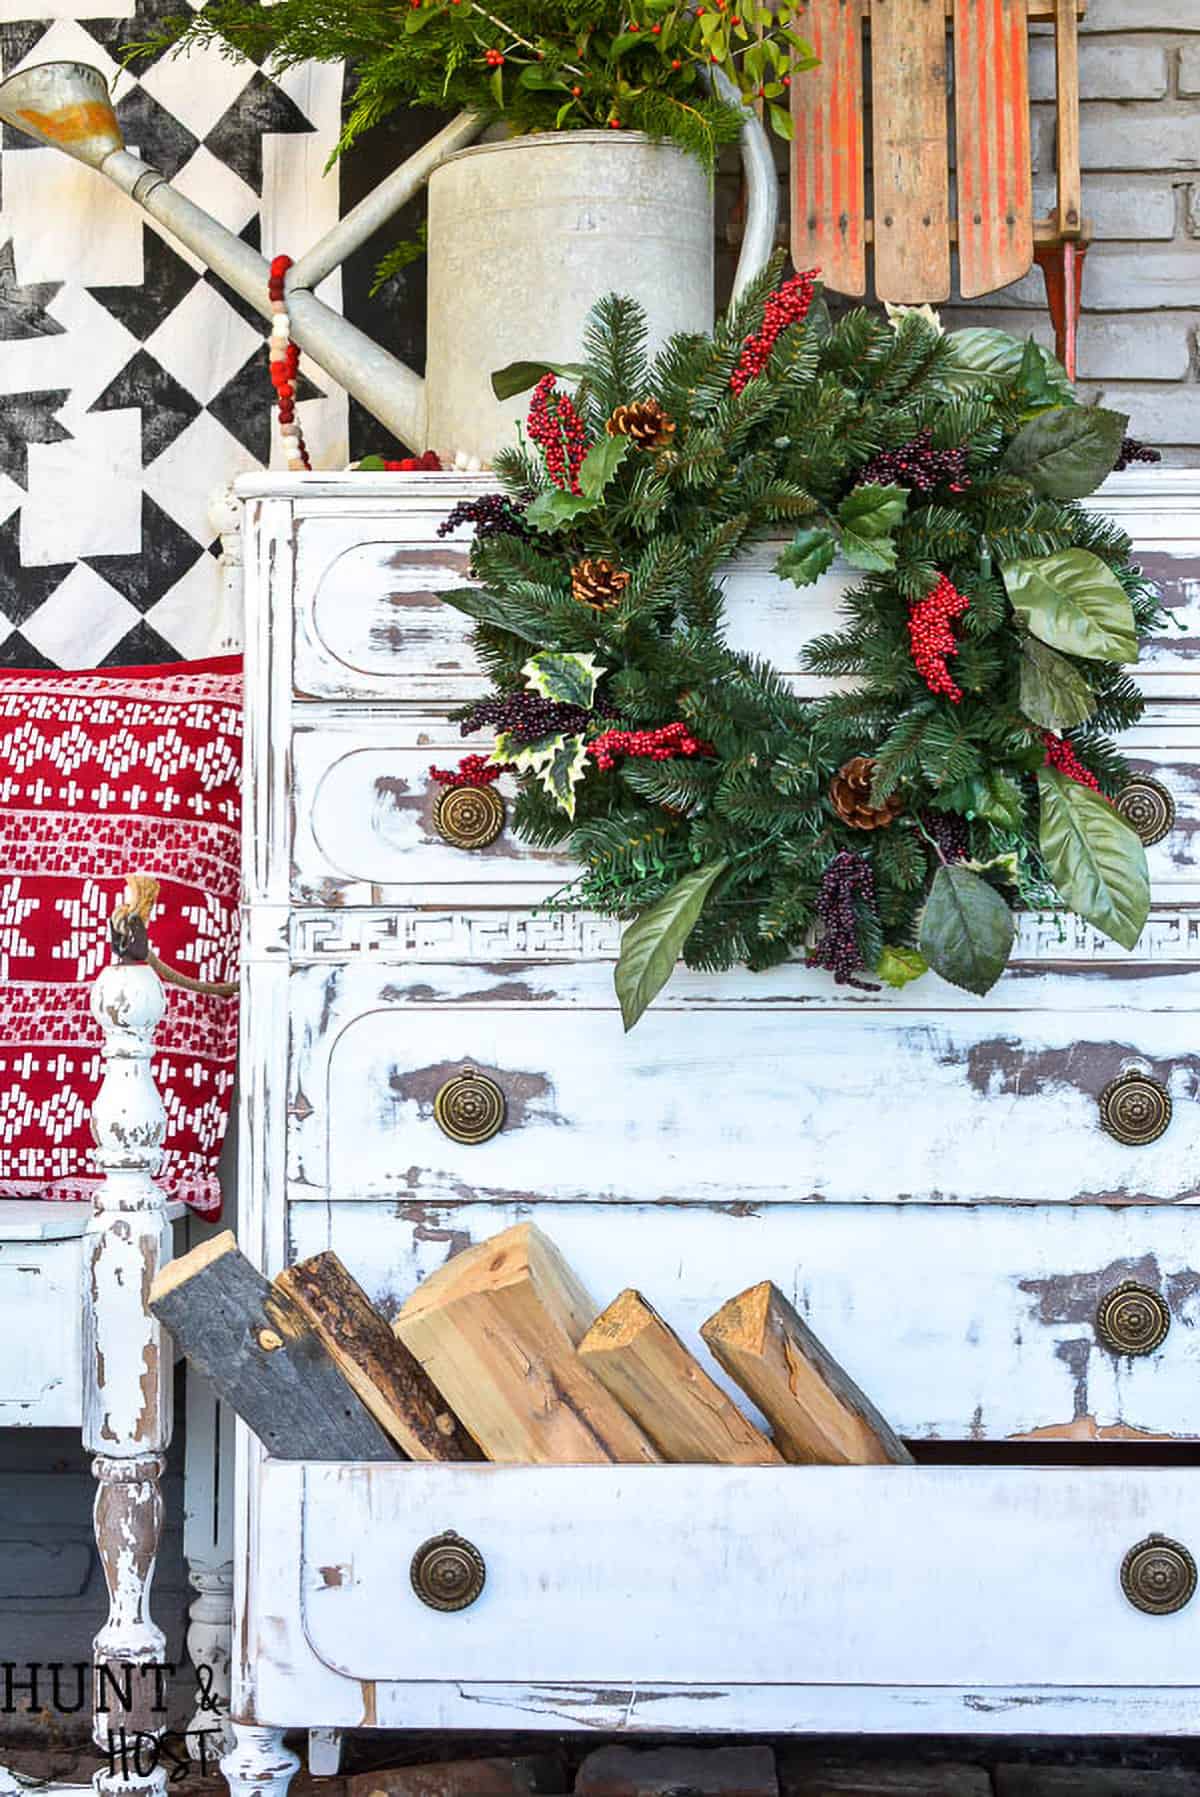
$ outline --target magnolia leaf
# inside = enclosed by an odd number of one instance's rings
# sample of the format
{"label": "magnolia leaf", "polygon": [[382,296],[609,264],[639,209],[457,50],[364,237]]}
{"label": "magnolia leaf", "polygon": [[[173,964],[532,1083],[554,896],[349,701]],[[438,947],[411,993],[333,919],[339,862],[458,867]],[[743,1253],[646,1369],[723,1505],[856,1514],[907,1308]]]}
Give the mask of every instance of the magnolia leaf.
{"label": "magnolia leaf", "polygon": [[1041,810],[1039,845],[1053,884],[1069,909],[1127,949],[1134,949],[1149,913],[1150,891],[1145,849],[1137,834],[1100,794],[1053,769],[1043,768],[1037,775]]}
{"label": "magnolia leaf", "polygon": [[843,534],[840,545],[842,557],[853,567],[872,572],[886,572],[895,568],[897,560],[895,541],[889,537],[870,539],[864,538],[847,529]]}
{"label": "magnolia leaf", "polygon": [[832,564],[837,554],[837,540],[830,531],[819,527],[810,527],[797,530],[790,544],[781,552],[774,565],[774,572],[781,578],[790,580],[799,587],[813,584]]}
{"label": "magnolia leaf", "polygon": [[[1019,830],[1023,825],[1024,807],[1021,792],[1014,781],[998,770],[992,769],[964,779],[944,789],[935,802],[938,810],[955,812],[987,822],[1008,830]],[[1044,751],[1039,747],[1039,763],[1044,757]]]}
{"label": "magnolia leaf", "polygon": [[576,787],[584,776],[589,762],[583,735],[560,736],[552,752],[537,770],[537,776],[545,791],[570,818],[574,819],[576,807]]}
{"label": "magnolia leaf", "polygon": [[551,700],[586,707],[591,707],[598,681],[606,671],[591,654],[555,651],[543,651],[524,664],[522,672],[528,688]]}
{"label": "magnolia leaf", "polygon": [[[1028,345],[1004,331],[980,327],[973,327],[949,333],[945,340],[952,353],[951,365],[941,371],[941,381],[954,393],[970,393],[983,384],[997,385],[1012,379],[1020,373]],[[1072,403],[1074,390],[1064,368],[1049,351],[1035,344],[1035,349],[1042,361],[1048,386],[1055,396],[1057,403]]]}
{"label": "magnolia leaf", "polygon": [[908,500],[908,490],[898,485],[865,484],[857,487],[842,501],[838,509],[838,519],[855,536],[872,540],[887,537],[904,517]]}
{"label": "magnolia leaf", "polygon": [[998,892],[977,874],[958,864],[939,868],[921,919],[919,947],[930,967],[951,983],[981,996],[991,989],[1007,964],[1014,937],[1013,913]]}
{"label": "magnolia leaf", "polygon": [[579,469],[578,479],[582,494],[596,504],[631,447],[630,438],[623,434],[612,435],[604,435],[589,449]]}
{"label": "magnolia leaf", "polygon": [[495,397],[499,400],[506,400],[531,389],[549,372],[572,381],[580,380],[586,371],[581,364],[552,362],[547,360],[519,360],[492,372],[491,383]]}
{"label": "magnolia leaf", "polygon": [[524,512],[524,522],[543,533],[552,533],[561,529],[579,516],[594,509],[596,503],[594,499],[557,490],[541,492],[529,505]]}
{"label": "magnolia leaf", "polygon": [[1094,492],[1116,464],[1129,421],[1128,416],[1098,407],[1071,405],[1044,412],[1023,425],[1009,444],[1000,463],[1001,468],[1027,481],[1037,493],[1060,500],[1079,499]]}
{"label": "magnolia leaf", "polygon": [[876,961],[873,971],[886,985],[898,989],[919,978],[928,971],[928,964],[918,951],[910,948],[899,948],[886,946]]}
{"label": "magnolia leaf", "polygon": [[669,978],[715,881],[725,870],[729,862],[723,858],[687,873],[659,900],[643,912],[625,929],[613,978],[626,1032],[630,1031]]}
{"label": "magnolia leaf", "polygon": [[1136,630],[1131,604],[1114,572],[1096,555],[1081,549],[1068,549],[1048,556],[1005,563],[1001,571],[1013,609],[1032,634],[1048,646],[1082,658],[1118,662],[1135,662],[1138,651]]}
{"label": "magnolia leaf", "polygon": [[1062,733],[1080,725],[1094,712],[1096,702],[1086,678],[1073,664],[1031,636],[1022,643],[1020,671],[1020,707],[1027,718],[1042,729]]}

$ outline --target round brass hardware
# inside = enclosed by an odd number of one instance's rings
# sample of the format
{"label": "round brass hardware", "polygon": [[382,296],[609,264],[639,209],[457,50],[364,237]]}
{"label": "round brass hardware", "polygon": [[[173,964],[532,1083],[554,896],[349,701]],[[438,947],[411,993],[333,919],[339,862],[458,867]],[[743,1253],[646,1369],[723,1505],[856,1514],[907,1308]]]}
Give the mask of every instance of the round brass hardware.
{"label": "round brass hardware", "polygon": [[1130,1072],[1110,1082],[1100,1096],[1100,1120],[1103,1128],[1117,1140],[1127,1145],[1145,1145],[1157,1140],[1164,1132],[1172,1118],[1172,1101],[1165,1085],[1146,1074]]}
{"label": "round brass hardware", "polygon": [[437,1124],[450,1139],[464,1145],[476,1145],[491,1139],[504,1125],[506,1114],[506,1100],[499,1085],[467,1064],[461,1072],[444,1083],[435,1096],[434,1114]]}
{"label": "round brass hardware", "polygon": [[1124,1281],[1101,1298],[1096,1317],[1096,1331],[1103,1345],[1115,1353],[1130,1356],[1154,1354],[1167,1336],[1171,1320],[1169,1308],[1159,1292],[1133,1281]]}
{"label": "round brass hardware", "polygon": [[1197,1566],[1192,1554],[1180,1543],[1158,1534],[1153,1534],[1129,1550],[1121,1565],[1121,1583],[1125,1596],[1135,1608],[1152,1615],[1166,1615],[1182,1609],[1192,1598],[1197,1585]]}
{"label": "round brass hardware", "polygon": [[493,786],[481,787],[460,786],[443,788],[435,802],[433,810],[433,824],[439,835],[453,847],[468,850],[478,850],[490,846],[500,835],[506,824],[506,811],[503,799]]}
{"label": "round brass hardware", "polygon": [[1118,813],[1135,832],[1145,846],[1149,847],[1163,840],[1174,826],[1176,814],[1175,801],[1170,791],[1163,783],[1147,775],[1138,774],[1131,777],[1116,798],[1115,807]]}
{"label": "round brass hardware", "polygon": [[413,1589],[422,1602],[435,1610],[450,1612],[465,1609],[479,1597],[485,1584],[486,1569],[483,1557],[473,1544],[451,1530],[426,1541],[418,1548],[411,1561],[410,1574]]}

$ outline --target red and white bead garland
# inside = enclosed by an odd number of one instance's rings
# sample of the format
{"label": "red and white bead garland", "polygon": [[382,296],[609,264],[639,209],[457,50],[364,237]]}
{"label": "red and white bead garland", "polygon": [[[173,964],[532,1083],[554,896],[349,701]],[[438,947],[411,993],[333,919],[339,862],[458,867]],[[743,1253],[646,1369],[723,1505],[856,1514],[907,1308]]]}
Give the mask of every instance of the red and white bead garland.
{"label": "red and white bead garland", "polygon": [[931,692],[949,698],[954,705],[961,702],[964,694],[947,671],[946,659],[958,654],[958,646],[949,622],[967,611],[969,598],[958,592],[944,574],[925,597],[911,606],[908,625],[912,657],[916,667]]}
{"label": "red and white bead garland", "polygon": [[287,449],[287,468],[292,471],[312,471],[302,430],[295,417],[295,383],[299,365],[299,349],[291,340],[284,285],[287,270],[292,266],[292,258],[281,254],[272,260],[268,288],[273,315],[269,345],[269,375],[277,397],[279,426]]}

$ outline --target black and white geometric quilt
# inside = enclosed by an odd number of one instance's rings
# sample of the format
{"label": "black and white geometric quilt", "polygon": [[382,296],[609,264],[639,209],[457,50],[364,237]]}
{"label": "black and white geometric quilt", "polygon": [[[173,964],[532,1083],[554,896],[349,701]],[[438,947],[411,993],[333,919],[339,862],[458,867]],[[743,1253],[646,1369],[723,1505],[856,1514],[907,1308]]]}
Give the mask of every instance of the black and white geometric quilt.
{"label": "black and white geometric quilt", "polygon": [[[197,658],[213,652],[221,586],[209,506],[224,481],[272,461],[271,392],[266,369],[266,326],[249,307],[95,172],[4,127],[0,148],[0,665],[81,667]],[[338,67],[314,67],[274,79],[250,61],[231,62],[210,51],[140,63],[134,75],[118,67],[123,45],[149,36],[181,0],[0,0],[0,58],[6,75],[27,64],[64,58],[94,64],[109,78],[127,144],[235,233],[265,253],[300,256],[339,216],[339,172],[322,172],[339,126],[342,74]],[[300,388],[301,417],[315,467],[342,468],[348,456],[346,398],[306,363]],[[340,305],[341,279],[336,272],[319,291]]]}

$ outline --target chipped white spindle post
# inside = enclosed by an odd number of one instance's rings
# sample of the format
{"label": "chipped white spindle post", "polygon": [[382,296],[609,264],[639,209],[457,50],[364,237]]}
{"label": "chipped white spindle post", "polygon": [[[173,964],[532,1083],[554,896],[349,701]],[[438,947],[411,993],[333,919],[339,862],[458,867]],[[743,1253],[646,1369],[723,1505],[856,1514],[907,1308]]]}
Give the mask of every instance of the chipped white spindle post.
{"label": "chipped white spindle post", "polygon": [[[150,1590],[162,1526],[161,1476],[170,1435],[171,1358],[161,1329],[146,1307],[151,1281],[172,1250],[165,1198],[157,1183],[167,1118],[151,1074],[152,1039],[166,1002],[158,977],[145,960],[145,927],[138,917],[117,912],[112,923],[115,958],[94,983],[90,1007],[103,1032],[105,1073],[93,1111],[95,1159],[105,1176],[96,1193],[83,1256],[84,1445],[92,1454],[97,1487],[93,1526],[109,1595],[109,1614],[94,1643],[96,1667],[111,1666],[118,1681],[128,1666],[134,1703],[127,1713],[110,1698],[108,1711],[93,1714],[94,1739],[105,1752],[122,1726],[127,1738],[161,1733],[165,1718],[155,1707],[157,1679],[140,1668],[163,1664],[166,1640],[149,1613]],[[140,1764],[133,1782],[148,1794],[166,1793],[167,1779],[163,1767],[141,1775]],[[118,1769],[97,1774],[98,1790],[127,1790],[131,1781]]]}
{"label": "chipped white spindle post", "polygon": [[210,639],[205,653],[212,655],[232,654],[241,651],[244,640],[244,620],[241,509],[231,482],[212,494],[208,509],[209,524],[219,537],[221,548],[218,565],[220,572],[220,595]]}

